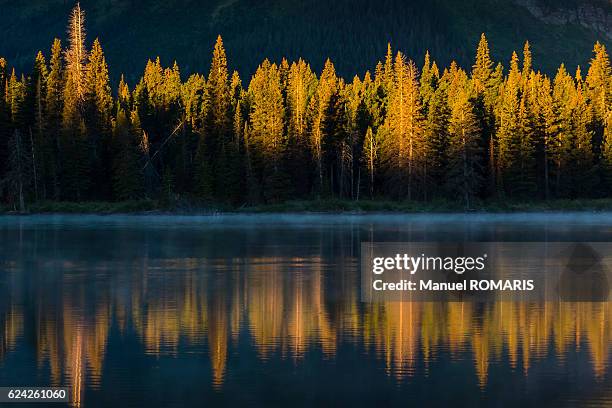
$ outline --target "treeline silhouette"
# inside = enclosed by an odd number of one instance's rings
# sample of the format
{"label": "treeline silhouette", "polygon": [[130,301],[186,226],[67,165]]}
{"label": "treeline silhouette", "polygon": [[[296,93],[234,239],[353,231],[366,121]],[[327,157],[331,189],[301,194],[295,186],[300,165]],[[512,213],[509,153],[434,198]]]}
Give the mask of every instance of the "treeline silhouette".
{"label": "treeline silhouette", "polygon": [[39,51],[31,74],[19,76],[0,58],[0,181],[2,200],[15,209],[25,210],[28,203],[46,200],[66,201],[158,199],[167,204],[180,199],[203,203],[228,203],[234,205],[280,202],[287,199],[332,197],[345,199],[446,200],[461,201],[469,208],[475,200],[498,199],[527,200],[557,198],[607,197],[612,187],[612,68],[604,45],[596,42],[588,71],[570,73],[562,63],[553,79],[533,70],[529,43],[524,46],[522,58],[513,52],[508,69],[492,61],[486,37],[482,35],[470,73],[453,63],[443,70],[426,54],[421,70],[400,52],[394,54],[389,44],[386,57],[370,72],[349,82],[337,76],[332,62],[328,60],[318,77],[305,61],[272,63],[265,59],[246,86],[235,71],[230,74],[221,36],[216,40],[209,75],[193,74],[183,82],[178,65],[163,67],[159,59],[148,62],[141,80],[131,89],[122,77],[113,97],[105,57],[97,38],[89,50],[86,45],[84,13],[77,3],[69,18],[67,46],[63,47],[59,39],[54,40],[49,61]]}

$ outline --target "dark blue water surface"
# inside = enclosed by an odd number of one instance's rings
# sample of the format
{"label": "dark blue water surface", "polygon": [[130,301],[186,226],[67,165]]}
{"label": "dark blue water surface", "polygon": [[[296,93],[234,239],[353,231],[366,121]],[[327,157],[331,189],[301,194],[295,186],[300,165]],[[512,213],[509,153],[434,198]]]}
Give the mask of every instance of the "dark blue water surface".
{"label": "dark blue water surface", "polygon": [[274,406],[539,406],[608,406],[612,404],[612,302],[588,303],[543,302],[539,303],[360,303],[359,253],[361,241],[612,241],[612,214],[584,214],[474,215],[292,215],[183,217],[179,216],[56,216],[0,217],[0,386],[68,386],[73,406],[95,407]]}

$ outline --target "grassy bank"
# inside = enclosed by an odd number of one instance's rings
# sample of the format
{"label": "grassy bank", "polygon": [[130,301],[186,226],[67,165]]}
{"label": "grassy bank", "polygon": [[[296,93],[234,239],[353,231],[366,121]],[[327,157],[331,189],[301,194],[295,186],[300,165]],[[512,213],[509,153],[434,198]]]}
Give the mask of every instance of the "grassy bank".
{"label": "grassy bank", "polygon": [[[181,202],[171,206],[163,205],[156,201],[148,200],[117,202],[43,202],[28,205],[26,213],[31,214],[64,213],[69,214],[140,214],[146,213],[161,214],[257,213],[321,212],[326,213],[348,212],[355,213],[380,212],[393,212],[416,213],[430,212],[434,213],[447,212],[535,212],[558,211],[612,211],[612,199],[568,200],[535,201],[531,202],[496,201],[479,202],[467,211],[463,204],[449,201],[419,202],[410,202],[366,200],[357,201],[345,200],[326,199],[322,200],[297,200],[274,204],[234,207],[227,205],[207,205],[190,202]],[[0,207],[0,214],[17,214],[19,213],[7,207]]]}

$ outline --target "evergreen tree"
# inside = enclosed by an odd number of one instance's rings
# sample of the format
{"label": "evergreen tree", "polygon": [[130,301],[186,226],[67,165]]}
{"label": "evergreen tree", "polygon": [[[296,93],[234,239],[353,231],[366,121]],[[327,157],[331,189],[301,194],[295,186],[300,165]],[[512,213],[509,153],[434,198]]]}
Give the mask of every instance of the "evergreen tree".
{"label": "evergreen tree", "polygon": [[597,41],[593,50],[594,55],[591,60],[590,65],[586,79],[588,99],[593,108],[595,119],[604,123],[612,102],[612,67],[605,46]]}
{"label": "evergreen tree", "polygon": [[429,53],[427,50],[425,57],[425,59],[420,78],[420,89],[421,103],[423,107],[423,112],[425,116],[427,116],[430,102],[433,97],[435,91],[439,80],[439,73],[435,62],[432,64]]}
{"label": "evergreen tree", "polygon": [[372,200],[374,196],[375,186],[375,174],[377,165],[378,147],[377,141],[375,137],[371,127],[368,127],[364,140],[363,151],[363,156],[366,167],[368,174],[368,179],[369,195]]}
{"label": "evergreen tree", "polygon": [[484,33],[481,36],[480,41],[478,45],[475,63],[472,70],[472,79],[474,86],[475,93],[485,93],[490,87],[490,82],[493,71],[493,61],[491,60],[488,42]]}
{"label": "evergreen tree", "polygon": [[86,87],[85,85],[87,53],[85,43],[85,21],[84,14],[78,2],[71,13],[68,28],[68,48],[65,53],[65,84],[63,94],[62,139],[61,143],[63,195],[66,199],[82,200],[86,198],[90,183],[90,159],[85,120],[83,114]]}
{"label": "evergreen tree", "polygon": [[526,122],[526,113],[525,100],[521,94],[521,87],[522,77],[518,65],[518,54],[513,53],[509,75],[503,86],[503,90],[499,107],[498,149],[497,155],[498,183],[501,190],[511,196],[516,196],[524,193],[525,185],[531,182],[530,178],[531,168],[530,157],[533,153],[533,146],[525,126]]}
{"label": "evergreen tree", "polygon": [[85,15],[78,2],[70,14],[68,29],[68,48],[65,53],[65,66],[66,84],[64,92],[65,116],[69,117],[80,113],[85,98],[86,88],[86,70],[87,52],[85,42]]}
{"label": "evergreen tree", "polygon": [[117,94],[117,103],[123,110],[127,109],[131,107],[132,103],[131,95],[129,87],[125,80],[123,73],[120,78]]}
{"label": "evergreen tree", "polygon": [[324,187],[324,146],[326,143],[325,138],[327,137],[326,130],[331,127],[327,124],[330,120],[330,114],[334,107],[334,99],[337,98],[338,90],[338,81],[333,63],[328,59],[326,62],[317,86],[316,92],[309,105],[310,121],[310,143],[314,159],[316,164],[317,178],[317,190],[320,195]]}
{"label": "evergreen tree", "polygon": [[113,159],[112,172],[113,190],[115,199],[120,200],[133,200],[141,197],[143,192],[143,186],[141,170],[139,166],[139,150],[141,126],[139,117],[136,111],[132,112],[129,119],[123,109],[119,108],[113,130],[114,160]]}
{"label": "evergreen tree", "polygon": [[572,141],[569,171],[569,189],[571,198],[584,197],[592,196],[595,185],[598,183],[594,159],[593,144],[593,136],[594,132],[590,129],[590,125],[592,118],[592,108],[587,102],[582,86],[579,85],[571,101],[572,112],[570,121],[571,125],[571,137]]}
{"label": "evergreen tree", "polygon": [[225,190],[226,182],[225,178],[229,170],[227,162],[229,151],[232,147],[230,144],[232,139],[230,134],[231,126],[231,113],[229,80],[227,64],[227,59],[221,36],[218,36],[214,49],[207,85],[208,96],[209,100],[208,105],[210,108],[208,112],[207,127],[207,135],[209,139],[209,150],[214,153],[209,159],[217,159],[213,162],[214,182],[213,184],[216,194],[222,196]]}
{"label": "evergreen tree", "polygon": [[524,45],[523,54],[523,64],[521,76],[522,80],[522,87],[524,88],[526,87],[532,72],[532,55],[529,42],[527,40]]}
{"label": "evergreen tree", "polygon": [[539,147],[540,174],[542,175],[542,181],[544,196],[546,199],[550,199],[551,187],[551,177],[552,173],[551,168],[555,147],[555,141],[557,137],[558,125],[558,113],[556,110],[553,98],[550,79],[544,77],[539,83],[537,89],[537,95],[535,102],[537,106],[534,131],[538,140],[537,146]]}
{"label": "evergreen tree", "polygon": [[424,145],[423,141],[424,129],[424,122],[421,111],[416,67],[412,61],[407,62],[403,54],[398,52],[394,65],[394,82],[393,91],[390,98],[387,119],[387,125],[389,132],[384,143],[382,154],[389,176],[389,183],[388,188],[391,194],[398,197],[405,197],[409,200],[416,196],[418,178],[423,175],[424,161]]}
{"label": "evergreen tree", "polygon": [[447,72],[446,76],[439,80],[439,84],[429,99],[427,113],[425,128],[425,135],[426,151],[429,152],[427,165],[428,171],[428,182],[427,188],[433,190],[432,194],[427,194],[427,197],[443,194],[438,187],[444,185],[447,171],[449,156],[449,122],[451,113],[448,91],[450,74]]}
{"label": "evergreen tree", "polygon": [[454,79],[461,82],[459,89],[453,95],[450,121],[449,126],[450,140],[449,153],[450,161],[446,181],[451,195],[463,200],[465,207],[469,209],[480,189],[480,184],[482,180],[480,168],[481,164],[480,145],[479,146],[480,131],[478,119],[475,114],[470,99],[470,93],[469,84],[466,76]]}
{"label": "evergreen tree", "polygon": [[481,132],[481,136],[479,144],[483,155],[482,178],[486,180],[484,191],[487,195],[492,195],[496,192],[497,184],[497,163],[495,162],[497,142],[495,129],[496,125],[496,121],[494,111],[498,98],[498,91],[503,81],[502,67],[499,63],[494,71],[493,69],[494,63],[491,58],[488,42],[483,32],[478,45],[474,65],[473,64],[471,77],[473,85],[473,94],[475,113],[478,119]]}
{"label": "evergreen tree", "polygon": [[26,211],[26,198],[28,186],[28,182],[31,176],[31,163],[29,154],[25,145],[24,139],[19,129],[14,129],[13,136],[9,139],[8,146],[8,150],[7,171],[4,178],[0,183],[7,193],[8,202],[16,211],[17,209],[22,213]]}
{"label": "evergreen tree", "polygon": [[30,93],[33,95],[34,111],[34,125],[32,131],[34,135],[32,145],[33,179],[34,183],[35,199],[46,198],[47,194],[46,187],[49,183],[49,174],[51,174],[51,162],[50,157],[53,150],[52,140],[46,136],[46,131],[47,127],[45,106],[48,71],[47,64],[42,52],[39,51],[36,57],[32,76]]}
{"label": "evergreen tree", "polygon": [[592,108],[593,116],[588,128],[593,132],[594,148],[594,153],[599,156],[600,152],[599,146],[603,143],[606,118],[610,110],[612,110],[612,67],[605,46],[597,41],[594,47],[593,52],[594,56],[591,60],[584,87],[584,91],[586,96],[588,105]]}
{"label": "evergreen tree", "polygon": [[292,63],[289,70],[287,92],[287,104],[286,108],[288,119],[287,129],[288,135],[288,172],[296,188],[296,194],[303,196],[311,192],[311,159],[307,129],[307,121],[308,107],[317,87],[316,77],[307,63],[301,59],[296,62]]}
{"label": "evergreen tree", "polygon": [[262,197],[267,202],[273,202],[283,198],[283,193],[287,191],[288,180],[283,168],[287,141],[284,131],[283,115],[284,111],[281,83],[280,71],[276,65],[266,60],[260,66],[253,77],[249,86],[249,92],[251,100],[251,110],[249,115],[250,131],[249,144],[252,154],[252,167],[261,189]]}
{"label": "evergreen tree", "polygon": [[47,144],[49,149],[48,154],[49,164],[48,162],[49,178],[45,182],[45,188],[49,193],[56,200],[60,198],[60,176],[61,172],[60,149],[60,138],[62,125],[64,74],[61,43],[59,39],[55,39],[51,50],[50,67],[49,74],[47,78],[45,101]]}
{"label": "evergreen tree", "polygon": [[562,64],[555,78],[553,94],[555,105],[559,115],[557,140],[554,147],[554,151],[557,195],[564,197],[574,198],[578,196],[592,193],[595,175],[593,147],[593,132],[589,126],[592,119],[591,105],[588,104],[580,81],[577,86]]}
{"label": "evergreen tree", "polygon": [[109,81],[108,69],[100,42],[96,39],[89,54],[85,80],[85,95],[84,108],[90,154],[90,161],[92,165],[92,179],[95,190],[92,195],[99,199],[103,199],[110,196],[111,187],[107,176],[110,172],[111,151],[110,144],[111,120],[113,105]]}

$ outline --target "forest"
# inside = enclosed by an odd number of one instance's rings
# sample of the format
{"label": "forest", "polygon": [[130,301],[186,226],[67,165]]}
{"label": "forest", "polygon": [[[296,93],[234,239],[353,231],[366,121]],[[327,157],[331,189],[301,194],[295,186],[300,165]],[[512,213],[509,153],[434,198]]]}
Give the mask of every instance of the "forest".
{"label": "forest", "polygon": [[236,207],[298,199],[390,200],[428,202],[447,199],[471,209],[474,203],[490,200],[541,200],[609,197],[612,190],[612,68],[604,44],[596,42],[589,66],[572,70],[561,63],[553,78],[534,69],[529,42],[511,56],[507,67],[493,59],[484,33],[477,46],[473,66],[466,70],[454,62],[446,67],[439,67],[428,52],[418,65],[389,44],[385,57],[370,71],[349,81],[340,77],[329,59],[318,75],[305,60],[272,62],[265,58],[247,83],[229,68],[221,36],[215,42],[208,75],[195,73],[184,79],[177,63],[165,67],[159,59],[148,61],[139,82],[129,85],[122,75],[115,93],[100,40],[87,44],[84,10],[77,4],[69,16],[67,42],[54,39],[48,58],[38,51],[31,72],[18,74],[0,57],[0,199],[10,208],[24,212],[32,203],[52,201],[65,202],[155,200],[166,205],[182,201],[205,205],[224,204]]}

